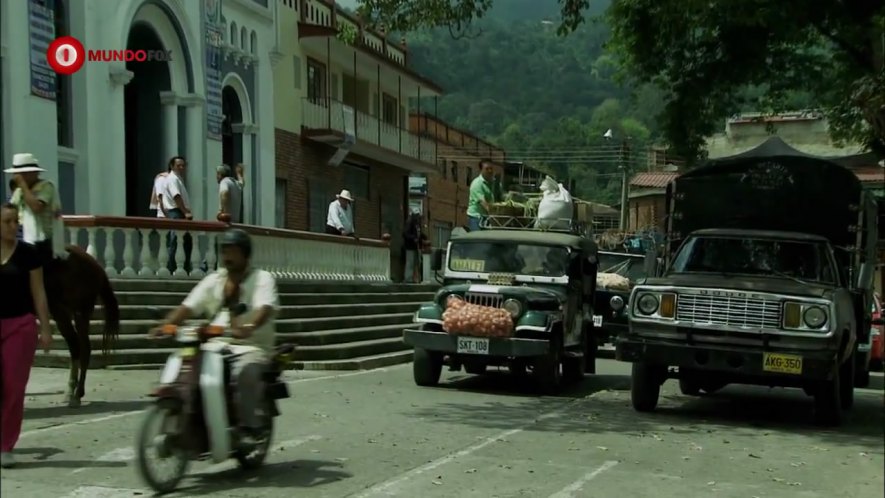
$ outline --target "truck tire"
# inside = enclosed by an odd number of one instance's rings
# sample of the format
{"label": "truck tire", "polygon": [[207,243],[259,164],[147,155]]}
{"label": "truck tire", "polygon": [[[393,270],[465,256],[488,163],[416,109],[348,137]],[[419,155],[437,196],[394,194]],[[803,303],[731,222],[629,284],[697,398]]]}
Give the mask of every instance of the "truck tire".
{"label": "truck tire", "polygon": [[554,341],[549,353],[535,359],[533,373],[534,378],[541,393],[546,394],[556,394],[561,386],[562,382],[562,376],[561,371],[562,363],[561,352],[558,344]]}
{"label": "truck tire", "polygon": [[638,362],[632,364],[631,387],[631,401],[635,410],[641,412],[649,412],[654,411],[658,403],[661,387],[663,380],[661,373],[661,367]]}
{"label": "truck tire", "polygon": [[416,347],[414,348],[413,369],[413,374],[415,385],[428,387],[438,385],[443,363],[441,354],[437,352],[432,352],[425,349]]}
{"label": "truck tire", "polygon": [[833,427],[841,425],[843,417],[842,410],[841,391],[841,368],[837,368],[835,373],[832,379],[821,382],[818,386],[814,395],[815,409],[815,419],[818,424]]}
{"label": "truck tire", "polygon": [[567,357],[562,359],[562,376],[565,383],[578,383],[583,380],[586,369],[585,360],[586,362],[586,357],[582,355],[577,357]]}

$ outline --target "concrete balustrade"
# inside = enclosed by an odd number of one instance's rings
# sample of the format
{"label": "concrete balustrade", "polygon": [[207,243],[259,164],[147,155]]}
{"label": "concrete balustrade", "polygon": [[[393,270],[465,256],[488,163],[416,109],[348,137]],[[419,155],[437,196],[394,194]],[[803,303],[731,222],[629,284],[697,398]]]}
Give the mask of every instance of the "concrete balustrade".
{"label": "concrete balustrade", "polygon": [[[134,217],[78,216],[64,216],[68,243],[79,245],[99,261],[111,278],[192,279],[200,278],[216,267],[218,238],[230,225],[218,222],[189,221]],[[382,282],[390,280],[390,249],[385,241],[347,238],[315,233],[244,225],[232,225],[249,232],[253,238],[253,264],[272,273],[278,278],[305,280],[346,281],[375,281]],[[174,256],[174,272],[169,272],[167,242],[169,234],[175,234],[178,242]],[[185,268],[185,236],[192,239],[191,268]]]}

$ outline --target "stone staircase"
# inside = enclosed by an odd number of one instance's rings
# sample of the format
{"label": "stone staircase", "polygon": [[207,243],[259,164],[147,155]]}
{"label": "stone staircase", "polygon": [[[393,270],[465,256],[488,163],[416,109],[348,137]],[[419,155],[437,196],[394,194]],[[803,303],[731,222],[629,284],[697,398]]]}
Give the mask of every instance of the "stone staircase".
{"label": "stone staircase", "polygon": [[[276,322],[278,342],[293,342],[299,345],[295,355],[295,368],[319,370],[351,370],[375,368],[411,361],[412,351],[402,340],[402,331],[412,323],[414,313],[421,303],[432,300],[436,285],[379,284],[371,283],[293,282],[285,281],[278,284],[281,309]],[[159,323],[171,309],[179,304],[196,282],[176,280],[121,280],[112,281],[120,307],[121,323],[120,335],[113,352],[106,357],[100,353],[103,310],[99,307],[92,322],[91,339],[93,350],[90,368],[132,369],[160,367],[177,344],[171,339],[153,340],[147,338],[148,330]],[[35,360],[35,366],[67,367],[70,363],[67,348],[60,334],[56,333],[56,340],[49,355],[39,352]]]}

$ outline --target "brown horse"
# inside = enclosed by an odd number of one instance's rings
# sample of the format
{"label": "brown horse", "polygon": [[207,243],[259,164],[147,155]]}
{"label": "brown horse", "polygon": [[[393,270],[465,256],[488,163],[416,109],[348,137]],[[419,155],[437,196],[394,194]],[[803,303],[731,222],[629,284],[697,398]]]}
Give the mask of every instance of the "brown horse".
{"label": "brown horse", "polygon": [[103,303],[105,328],[102,337],[102,354],[109,354],[119,334],[120,322],[118,303],[110,282],[104,270],[92,256],[76,245],[68,245],[66,249],[69,256],[65,259],[54,258],[44,269],[44,280],[50,313],[67,345],[71,357],[70,373],[66,398],[69,407],[77,407],[85,393],[85,381],[90,362],[92,347],[90,340],[90,323],[98,299]]}

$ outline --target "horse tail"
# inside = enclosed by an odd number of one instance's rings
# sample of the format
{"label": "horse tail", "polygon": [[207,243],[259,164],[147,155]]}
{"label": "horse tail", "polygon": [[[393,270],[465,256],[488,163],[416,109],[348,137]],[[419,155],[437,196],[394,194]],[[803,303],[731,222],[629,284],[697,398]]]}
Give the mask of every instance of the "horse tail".
{"label": "horse tail", "polygon": [[117,300],[109,279],[104,271],[101,272],[102,280],[100,284],[99,295],[103,304],[105,325],[102,337],[102,352],[105,356],[112,350],[115,343],[119,336],[120,328],[120,314]]}

